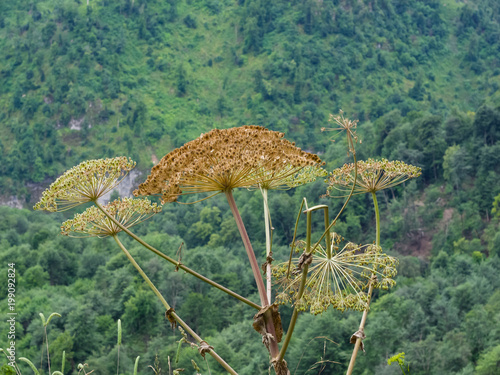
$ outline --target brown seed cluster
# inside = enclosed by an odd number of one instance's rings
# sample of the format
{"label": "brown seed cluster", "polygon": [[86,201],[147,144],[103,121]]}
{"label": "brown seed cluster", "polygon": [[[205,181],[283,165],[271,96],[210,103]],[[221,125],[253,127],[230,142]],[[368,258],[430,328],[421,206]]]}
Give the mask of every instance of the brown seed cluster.
{"label": "brown seed cluster", "polygon": [[[76,214],[73,219],[65,221],[61,227],[61,234],[74,237],[103,237],[115,235],[122,230],[100,210],[95,206],[90,206],[87,210],[80,214]],[[148,199],[140,199],[125,198],[118,199],[103,206],[104,209],[121,224],[127,228],[134,226],[148,219],[155,214],[161,211],[161,207],[155,203],[151,203]]]}
{"label": "brown seed cluster", "polygon": [[34,207],[35,210],[45,210],[53,212],[67,210],[84,203],[98,199],[118,185],[131,169],[135,168],[135,162],[125,157],[115,157],[117,158],[102,159],[85,161],[67,171],[54,182],[48,189],[43,192],[41,200]]}
{"label": "brown seed cluster", "polygon": [[[337,239],[332,245],[332,254],[330,258],[324,248],[320,244],[313,255],[312,262],[309,268],[304,293],[301,299],[297,301],[298,293],[301,282],[301,272],[294,272],[287,277],[288,263],[280,264],[272,268],[273,275],[282,290],[275,299],[279,303],[292,303],[297,305],[301,311],[309,308],[312,314],[319,314],[325,312],[330,306],[341,311],[349,310],[364,311],[368,306],[368,296],[365,291],[371,279],[375,288],[386,289],[395,284],[394,278],[396,274],[397,259],[384,254],[381,248],[374,245],[361,246],[348,242],[342,249],[338,245],[340,241],[340,236],[333,236]],[[305,245],[300,241],[297,251],[303,250]],[[293,263],[297,266],[299,258],[295,258]],[[373,275],[377,276],[376,282],[372,280]]]}
{"label": "brown seed cluster", "polygon": [[318,156],[301,150],[292,143],[283,138],[284,134],[256,126],[243,126],[229,129],[215,129],[190,142],[166,155],[152,170],[146,181],[135,191],[133,195],[161,195],[163,202],[173,202],[182,194],[221,192],[242,187],[248,188],[259,187],[271,189],[292,187],[300,181],[305,182],[312,178],[310,172],[299,179],[299,172],[308,167],[319,169],[322,163]]}
{"label": "brown seed cluster", "polygon": [[[368,159],[368,161],[357,161],[357,168],[358,176],[354,190],[354,194],[360,194],[374,192],[393,187],[409,179],[417,177],[421,175],[421,168],[410,165],[400,161],[389,161],[386,159],[374,160],[376,159]],[[329,185],[327,193],[330,196],[333,189],[339,190],[343,193],[349,193],[352,187],[355,175],[355,164],[346,164],[341,168],[334,170],[329,177]]]}

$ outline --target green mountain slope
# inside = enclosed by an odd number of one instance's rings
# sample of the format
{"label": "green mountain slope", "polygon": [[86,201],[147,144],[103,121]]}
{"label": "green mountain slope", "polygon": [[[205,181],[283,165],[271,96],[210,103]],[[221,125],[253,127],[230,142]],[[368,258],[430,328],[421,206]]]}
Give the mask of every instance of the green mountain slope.
{"label": "green mountain slope", "polygon": [[[367,355],[359,357],[356,374],[397,374],[398,368],[386,366],[388,356],[405,351],[413,374],[494,374],[500,342],[498,305],[500,258],[500,95],[500,3],[495,0],[305,0],[301,1],[225,0],[88,0],[0,1],[0,198],[16,196],[29,203],[60,173],[86,159],[127,155],[138,161],[138,169],[146,171],[167,152],[215,127],[256,124],[282,131],[302,148],[320,153],[330,171],[348,160],[342,142],[333,143],[320,129],[328,126],[328,115],[343,110],[349,118],[360,118],[358,156],[395,158],[424,168],[419,180],[379,194],[382,212],[382,246],[401,259],[397,289],[377,295],[367,322]],[[141,371],[147,372],[157,353],[165,370],[168,356],[174,358],[177,345],[158,305],[123,257],[107,241],[69,239],[56,235],[64,214],[53,216],[1,207],[0,258],[6,264],[15,260],[19,274],[19,352],[35,361],[43,344],[38,313],[60,312],[64,317],[51,323],[50,343],[54,362],[60,364],[62,350],[66,350],[67,373],[76,373],[77,363],[87,361],[99,373],[115,373],[116,319],[124,320],[123,368],[132,369],[134,356],[141,355]],[[184,263],[247,296],[257,297],[250,275],[242,264],[243,248],[233,240],[237,232],[227,204],[217,198],[193,206],[171,205],[137,231],[174,258],[181,242],[185,243]],[[186,320],[243,374],[266,373],[267,354],[249,324],[253,313],[162,263],[125,238],[124,242]],[[286,359],[301,375],[326,358],[329,373],[344,373],[352,349],[347,339],[357,328],[360,314],[329,311],[319,318],[301,313],[295,342]],[[286,258],[302,196],[315,204],[329,204],[333,212],[343,202],[320,197],[326,189],[322,181],[291,191],[270,194],[276,260]],[[355,197],[335,228],[338,232],[361,243],[374,241],[374,218],[368,197]],[[256,249],[264,249],[260,192],[237,192],[235,196]],[[181,351],[179,366],[190,368],[196,351]],[[283,308],[283,320],[288,323],[292,310]],[[320,236],[321,219],[317,219],[314,236]],[[325,334],[339,345],[317,338]],[[213,375],[222,372],[210,362]]]}
{"label": "green mountain slope", "polygon": [[78,2],[52,1],[3,3],[0,22],[0,75],[2,186],[12,194],[17,194],[25,181],[39,182],[56,175],[82,159],[127,154],[138,160],[143,169],[170,150],[214,127],[225,127],[243,124],[257,124],[283,131],[309,149],[323,152],[327,142],[318,130],[326,124],[328,114],[341,109],[363,121],[373,121],[396,108],[405,117],[413,111],[431,112],[446,117],[454,111],[475,111],[482,102],[495,95],[498,85],[498,4],[493,1],[481,1],[474,5],[451,1],[416,1],[411,5],[405,1],[262,2],[258,1],[103,1]]}

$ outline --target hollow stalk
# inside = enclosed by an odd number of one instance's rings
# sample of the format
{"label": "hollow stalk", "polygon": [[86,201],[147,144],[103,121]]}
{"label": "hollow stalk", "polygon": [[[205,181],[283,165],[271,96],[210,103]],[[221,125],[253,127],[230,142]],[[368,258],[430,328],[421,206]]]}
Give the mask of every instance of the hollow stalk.
{"label": "hollow stalk", "polygon": [[256,282],[262,307],[268,306],[269,302],[267,298],[266,289],[264,285],[257,260],[247,232],[235,202],[234,197],[231,190],[227,190],[225,194],[234,217],[239,231],[243,241],[246,252],[250,262],[254,278]]}
{"label": "hollow stalk", "polygon": [[[359,328],[359,331],[363,332],[367,317],[369,305],[370,305],[373,289],[373,283],[375,275],[372,275],[369,285],[367,306],[363,312],[363,313]],[[376,219],[376,246],[380,246],[380,219],[379,208],[376,196],[376,192],[371,192],[373,200]],[[361,338],[357,337],[347,372],[346,375],[351,375],[354,367],[358,351],[361,345]]]}
{"label": "hollow stalk", "polygon": [[[167,311],[171,309],[171,307],[149,278],[121,242],[115,234],[113,237],[116,242],[128,259],[146,282],[154,293],[160,300],[163,305]],[[185,331],[189,333],[199,344],[204,340],[193,331],[174,311],[171,314],[178,324],[183,327]],[[238,375],[213,349],[208,352],[218,362],[231,374]]]}
{"label": "hollow stalk", "polygon": [[353,160],[355,168],[354,173],[355,173],[354,178],[353,184],[351,190],[339,212],[337,214],[335,218],[327,227],[325,231],[311,251],[312,252],[314,252],[319,245],[322,240],[327,236],[330,236],[330,230],[336,223],[336,222],[345,209],[352,196],[353,195],[357,180],[358,174],[357,160],[355,151],[353,151]]}
{"label": "hollow stalk", "polygon": [[[254,252],[247,232],[237,207],[231,190],[226,190],[225,194],[234,217],[239,231],[244,244],[245,249],[250,262],[251,267],[257,286],[262,307],[269,306],[269,301],[267,297],[266,290]],[[267,333],[271,334],[273,338],[270,342],[269,346],[269,350],[271,357],[273,360],[279,356],[279,349],[276,338],[275,328],[272,319],[266,319],[266,329]],[[277,362],[280,363],[281,359]]]}
{"label": "hollow stalk", "polygon": [[266,291],[268,302],[271,303],[272,301],[272,292],[271,269],[271,265],[268,261],[271,251],[272,244],[271,241],[271,234],[270,215],[268,203],[268,189],[261,189],[262,195],[263,195],[264,207],[265,232],[266,238]]}
{"label": "hollow stalk", "polygon": [[[294,329],[297,320],[298,314],[298,307],[297,305],[302,297],[305,287],[308,270],[309,265],[304,263],[301,276],[301,282],[295,304],[290,323],[278,358],[278,362],[283,360],[285,354],[289,345]],[[311,234],[312,230],[311,223],[311,218],[312,210],[306,210],[307,220],[306,245],[305,254],[307,255],[311,254]]]}
{"label": "hollow stalk", "polygon": [[258,310],[262,309],[259,305],[249,300],[227,288],[219,284],[200,274],[179,262],[172,258],[164,254],[155,248],[144,241],[124,226],[111,215],[96,201],[92,202],[116,225],[131,237],[142,245],[146,248],[162,258],[175,265],[179,268],[206,283],[228,294],[242,302]]}

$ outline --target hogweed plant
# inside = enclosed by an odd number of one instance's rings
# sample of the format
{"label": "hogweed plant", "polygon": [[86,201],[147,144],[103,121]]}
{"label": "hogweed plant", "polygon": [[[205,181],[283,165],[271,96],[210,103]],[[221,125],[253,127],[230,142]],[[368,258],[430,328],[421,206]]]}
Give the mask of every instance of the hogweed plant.
{"label": "hogweed plant", "polygon": [[[275,361],[279,354],[277,328],[274,323],[277,319],[273,318],[268,295],[253,248],[232,193],[233,189],[259,187],[266,190],[290,185],[297,181],[296,175],[307,167],[320,167],[322,163],[318,156],[301,150],[292,143],[284,139],[284,134],[256,126],[245,126],[224,130],[214,129],[166,155],[152,170],[151,174],[134,194],[139,195],[161,195],[163,202],[176,201],[180,195],[199,193],[210,193],[206,199],[221,193],[225,194],[244,244],[258,290],[261,304],[260,313],[255,319],[263,319],[265,328],[259,330],[272,359],[276,372],[286,374],[288,370],[284,361]],[[268,246],[268,258],[270,254],[270,246]],[[269,216],[266,212],[265,219]]]}
{"label": "hogweed plant", "polygon": [[[103,212],[93,206],[89,208],[81,214],[77,214],[74,218],[63,223],[61,228],[62,234],[80,236],[103,237],[109,236],[113,238],[119,247],[141,276],[161,302],[165,308],[168,319],[173,324],[178,324],[188,331],[195,340],[202,345],[209,345],[202,339],[178,316],[146,274],[118,238],[117,234],[122,231],[123,228],[127,229],[145,220],[161,210],[160,207],[146,199],[133,199],[125,198],[122,200],[118,199],[106,205],[102,206]],[[214,350],[210,350],[210,354],[223,365],[222,366],[232,373],[236,373],[217,354]]]}
{"label": "hogweed plant", "polygon": [[[348,120],[342,112],[337,116],[331,116],[332,130],[346,131],[348,155],[352,154],[354,164],[330,175],[328,194],[336,187],[345,193],[344,204],[331,222],[326,205],[309,208],[304,198],[297,218],[289,261],[271,268],[272,256],[272,226],[268,203],[268,191],[289,189],[325,176],[324,163],[318,156],[302,150],[284,138],[284,134],[256,126],[245,126],[223,130],[215,129],[164,156],[134,193],[135,196],[158,196],[162,203],[195,203],[223,193],[227,200],[242,239],[259,294],[260,305],[200,274],[158,250],[133,233],[130,228],[161,212],[161,206],[143,198],[122,198],[103,205],[97,200],[115,187],[134,166],[134,162],[124,157],[84,162],[65,173],[51,185],[34,208],[52,211],[66,210],[88,202],[94,203],[87,210],[62,224],[61,230],[64,235],[79,237],[112,237],[118,246],[164,306],[167,318],[173,326],[179,325],[184,333],[180,343],[188,342],[187,334],[193,338],[201,356],[210,355],[229,373],[236,374],[235,370],[220,357],[212,346],[196,334],[176,313],[118,238],[123,232],[160,257],[175,266],[257,310],[253,318],[253,327],[260,335],[270,357],[270,363],[278,375],[290,374],[285,358],[299,313],[307,309],[318,315],[331,307],[343,311],[350,309],[364,312],[364,319],[368,310],[373,288],[386,288],[393,285],[397,260],[385,254],[380,247],[378,209],[375,192],[416,176],[419,172],[397,161],[393,169],[387,161],[357,162],[355,148],[358,138],[356,133],[357,121]],[[376,214],[377,236],[376,244],[360,245],[350,242],[342,245],[341,236],[331,231],[353,195],[364,191],[373,193]],[[264,222],[266,233],[265,286],[259,264],[232,193],[235,188],[259,189],[263,194]],[[284,335],[277,303],[272,303],[272,272],[280,288],[276,302],[293,304],[293,314],[281,348],[277,345]],[[312,216],[315,211],[324,211],[325,230],[317,241],[312,241]],[[296,234],[303,207],[306,218],[306,240],[296,240]],[[187,202],[180,197],[200,193],[202,197],[194,202]],[[293,253],[301,253],[300,257],[293,257]]]}
{"label": "hogweed plant", "polygon": [[[350,194],[359,194],[370,193],[372,197],[374,207],[376,223],[376,235],[375,246],[380,247],[380,213],[376,193],[382,190],[394,187],[410,179],[420,176],[421,172],[420,168],[405,163],[400,161],[389,161],[386,159],[374,160],[376,159],[368,159],[368,161],[360,161],[353,164],[346,164],[342,167],[332,172],[329,178],[328,195],[334,190],[344,193],[351,187]],[[355,345],[347,373],[349,375],[352,373],[359,348],[363,348],[362,341],[364,337],[364,328],[373,290],[377,282],[377,274],[373,271],[368,293],[367,306],[363,314],[359,329],[350,340],[355,343]]]}

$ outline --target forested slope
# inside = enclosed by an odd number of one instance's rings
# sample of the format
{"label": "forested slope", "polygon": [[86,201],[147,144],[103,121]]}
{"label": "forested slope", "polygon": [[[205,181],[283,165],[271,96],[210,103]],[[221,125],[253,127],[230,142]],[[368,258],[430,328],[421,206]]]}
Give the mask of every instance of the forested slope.
{"label": "forested slope", "polygon": [[[330,143],[330,133],[321,133],[330,113],[343,109],[349,118],[360,118],[358,156],[397,159],[422,167],[424,173],[417,181],[381,194],[383,248],[401,258],[397,288],[377,296],[367,323],[366,355],[359,357],[357,374],[396,374],[399,369],[385,365],[388,357],[404,350],[413,374],[493,374],[500,351],[499,308],[500,233],[498,210],[492,214],[493,203],[500,193],[500,24],[500,4],[494,0],[464,2],[452,0],[274,1],[151,0],[89,1],[60,0],[30,1],[0,2],[0,192],[3,197],[17,196],[29,206],[37,198],[36,187],[45,186],[68,168],[86,159],[126,155],[133,158],[143,172],[169,151],[211,129],[256,123],[284,133],[301,148],[320,153],[330,171],[348,161],[342,142]],[[167,356],[174,357],[177,346],[160,307],[126,260],[107,240],[78,240],[57,236],[61,220],[69,217],[2,208],[0,257],[3,263],[16,262],[20,279],[18,292],[19,352],[35,361],[41,353],[42,331],[38,313],[60,312],[64,317],[52,320],[49,338],[54,362],[59,363],[62,349],[66,351],[68,373],[85,360],[100,373],[115,373],[116,320],[122,318],[124,329],[123,372],[132,370],[134,356],[141,355],[142,373],[147,373],[157,353],[165,369]],[[167,205],[162,213],[136,230],[174,257],[182,240],[186,244],[183,262],[246,296],[257,292],[242,260],[245,252],[233,240],[237,230],[225,201],[214,199],[192,206]],[[153,259],[140,248],[124,240],[183,317],[244,375],[266,372],[267,355],[249,322],[253,313],[194,280]],[[288,361],[301,375],[322,358],[341,363],[327,365],[332,374],[344,372],[351,350],[348,338],[357,328],[360,314],[328,312],[317,318],[302,313]],[[286,259],[301,198],[339,208],[343,202],[325,198],[326,185],[319,181],[311,185],[270,195],[277,259]],[[356,197],[336,228],[343,236],[358,242],[373,242],[374,220],[369,198]],[[253,241],[264,250],[260,192],[240,191],[236,197]],[[179,367],[188,367],[196,352],[182,351]],[[327,334],[336,344],[309,339]],[[321,235],[321,221],[317,221],[314,234]],[[291,310],[283,309],[285,323],[290,318]]]}
{"label": "forested slope", "polygon": [[[159,159],[168,151],[212,128],[248,124],[264,125],[282,131],[312,150],[324,151],[327,140],[317,130],[324,126],[329,113],[335,113],[341,108],[354,118],[372,122],[395,109],[404,119],[395,117],[393,124],[401,125],[427,113],[438,115],[440,124],[452,115],[474,112],[486,101],[494,104],[498,85],[498,2],[482,0],[473,5],[452,1],[390,1],[268,2],[254,1],[108,1],[78,2],[71,0],[30,2],[22,0],[1,5],[0,101],[2,105],[2,186],[12,194],[22,195],[22,182],[41,182],[48,176],[52,177],[85,158],[127,154],[139,161],[142,168],[150,167],[153,154]],[[369,144],[379,152],[387,129],[377,129]]]}

